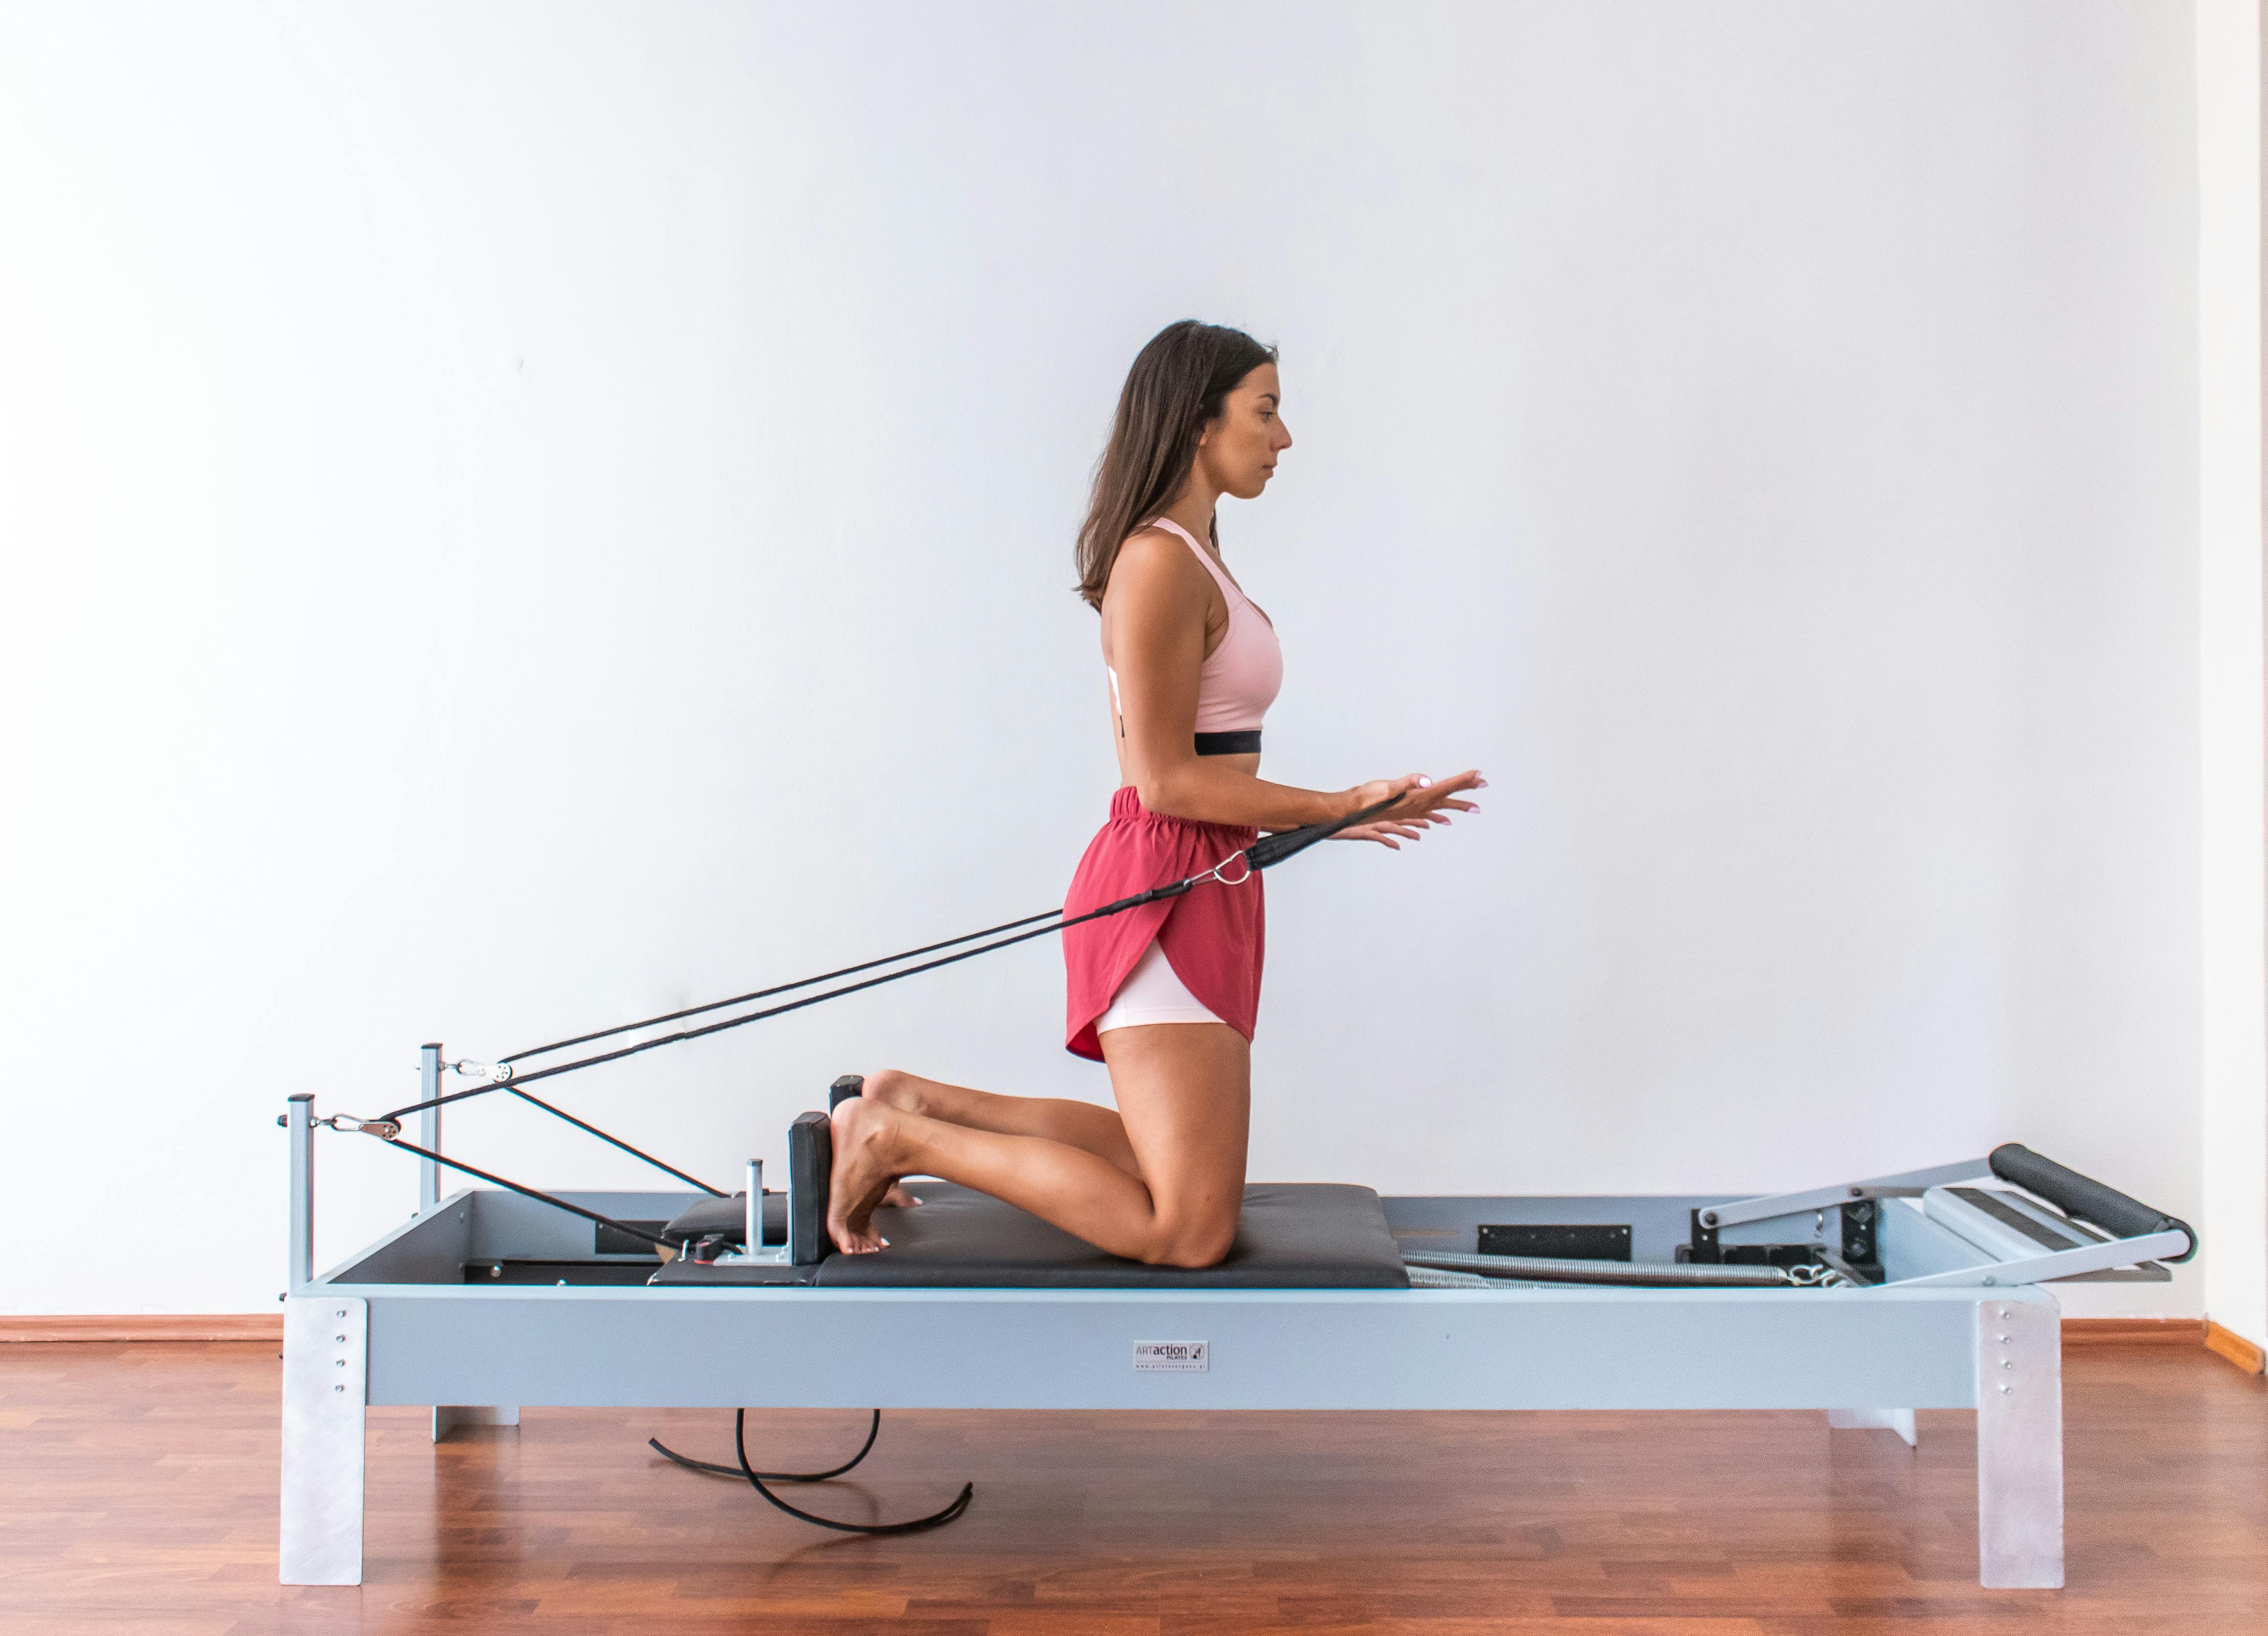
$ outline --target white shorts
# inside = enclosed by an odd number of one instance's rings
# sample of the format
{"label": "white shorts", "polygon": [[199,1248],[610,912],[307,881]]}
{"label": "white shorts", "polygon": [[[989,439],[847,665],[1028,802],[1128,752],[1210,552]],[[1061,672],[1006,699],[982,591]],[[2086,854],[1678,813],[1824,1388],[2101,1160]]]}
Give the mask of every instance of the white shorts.
{"label": "white shorts", "polygon": [[1220,1019],[1198,1001],[1174,973],[1160,944],[1154,938],[1094,1026],[1097,1035],[1118,1028],[1151,1024],[1221,1022]]}

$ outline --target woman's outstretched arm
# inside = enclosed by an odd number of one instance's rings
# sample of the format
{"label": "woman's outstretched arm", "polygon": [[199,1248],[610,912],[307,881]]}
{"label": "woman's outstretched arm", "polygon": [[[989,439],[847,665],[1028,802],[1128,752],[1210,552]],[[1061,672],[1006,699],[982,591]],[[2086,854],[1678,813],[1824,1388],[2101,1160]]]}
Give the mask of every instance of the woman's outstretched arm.
{"label": "woman's outstretched arm", "polygon": [[1482,783],[1476,770],[1432,782],[1417,774],[1368,782],[1341,792],[1314,791],[1268,782],[1230,763],[1233,758],[1200,756],[1194,752],[1194,735],[1209,603],[1217,592],[1209,576],[1181,542],[1158,531],[1145,531],[1125,542],[1114,566],[1102,611],[1118,691],[1127,771],[1145,809],[1186,819],[1273,830],[1330,822],[1401,793],[1405,801],[1363,829],[1415,837],[1408,825],[1447,821],[1445,810],[1473,810],[1459,795]]}

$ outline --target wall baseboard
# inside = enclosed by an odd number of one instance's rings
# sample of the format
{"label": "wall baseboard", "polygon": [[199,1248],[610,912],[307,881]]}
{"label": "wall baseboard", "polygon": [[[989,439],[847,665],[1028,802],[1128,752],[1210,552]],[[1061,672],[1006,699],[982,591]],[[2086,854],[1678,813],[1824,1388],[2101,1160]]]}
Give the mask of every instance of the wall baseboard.
{"label": "wall baseboard", "polygon": [[2262,1348],[2217,1323],[2207,1322],[2205,1345],[2208,1349],[2249,1373],[2257,1374],[2268,1372],[2268,1354]]}
{"label": "wall baseboard", "polygon": [[281,1344],[284,1321],[280,1311],[273,1314],[71,1315],[0,1315],[0,1342],[165,1342],[257,1341]]}
{"label": "wall baseboard", "polygon": [[2156,1345],[2195,1347],[2207,1344],[2206,1323],[2204,1319],[2066,1318],[2061,1325],[2063,1344],[2068,1346]]}

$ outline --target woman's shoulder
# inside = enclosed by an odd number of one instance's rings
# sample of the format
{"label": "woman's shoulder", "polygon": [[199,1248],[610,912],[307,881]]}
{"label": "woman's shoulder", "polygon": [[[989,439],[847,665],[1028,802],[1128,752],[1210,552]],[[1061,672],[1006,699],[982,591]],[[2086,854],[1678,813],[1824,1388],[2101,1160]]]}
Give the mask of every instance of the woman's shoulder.
{"label": "woman's shoulder", "polygon": [[1145,573],[1162,571],[1177,574],[1183,568],[1202,571],[1186,543],[1176,534],[1160,526],[1152,525],[1134,531],[1121,545],[1113,568],[1129,567]]}
{"label": "woman's shoulder", "polygon": [[1121,555],[1132,551],[1156,552],[1170,546],[1184,549],[1177,535],[1160,523],[1153,522],[1134,529],[1120,545]]}
{"label": "woman's shoulder", "polygon": [[1153,592],[1202,595],[1211,588],[1211,579],[1182,540],[1168,530],[1154,526],[1136,530],[1123,542],[1112,565],[1108,587],[1139,586]]}

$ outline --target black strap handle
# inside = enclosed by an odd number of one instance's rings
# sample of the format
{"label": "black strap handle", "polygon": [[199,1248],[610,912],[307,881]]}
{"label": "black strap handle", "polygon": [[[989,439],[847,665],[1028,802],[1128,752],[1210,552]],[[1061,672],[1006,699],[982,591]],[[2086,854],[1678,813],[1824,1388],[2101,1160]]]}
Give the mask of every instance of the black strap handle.
{"label": "black strap handle", "polygon": [[1245,852],[1249,866],[1256,871],[1270,867],[1313,844],[1351,827],[1371,821],[1402,802],[1411,792],[1404,790],[1379,803],[1330,822],[1275,833],[1258,838]]}
{"label": "black strap handle", "polygon": [[2189,1261],[2197,1252],[2199,1243],[2195,1230],[2181,1220],[2039,1154],[2019,1144],[2008,1143],[1993,1149],[1987,1161],[1995,1175],[2029,1190],[2071,1216],[2089,1222],[2120,1238],[2134,1238],[2163,1232],[2179,1232],[2187,1236],[2189,1247],[2182,1255],[2160,1258],[2176,1264]]}

